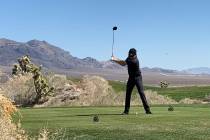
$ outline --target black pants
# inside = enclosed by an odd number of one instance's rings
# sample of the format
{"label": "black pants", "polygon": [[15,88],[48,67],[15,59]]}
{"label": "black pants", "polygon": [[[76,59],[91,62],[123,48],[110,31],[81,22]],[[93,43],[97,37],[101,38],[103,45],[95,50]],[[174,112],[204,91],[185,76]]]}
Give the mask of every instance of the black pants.
{"label": "black pants", "polygon": [[133,89],[136,84],[137,89],[143,104],[145,111],[149,111],[150,109],[145,96],[143,86],[142,77],[141,75],[137,77],[131,78],[130,76],[127,83],[126,92],[125,107],[125,112],[129,112],[130,105],[131,95]]}

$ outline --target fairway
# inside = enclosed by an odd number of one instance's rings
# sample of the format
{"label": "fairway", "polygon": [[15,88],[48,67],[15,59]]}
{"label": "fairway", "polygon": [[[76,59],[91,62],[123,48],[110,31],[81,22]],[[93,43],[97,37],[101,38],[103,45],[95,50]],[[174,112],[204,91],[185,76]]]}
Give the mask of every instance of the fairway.
{"label": "fairway", "polygon": [[[130,115],[123,116],[118,114],[122,113],[123,107],[74,107],[52,108],[27,108],[19,109],[23,117],[21,122],[24,129],[32,136],[37,136],[41,128],[48,128],[50,132],[54,132],[60,128],[64,128],[62,130],[65,135],[62,139],[87,140],[97,139],[104,140],[102,139],[111,140],[135,140],[143,139],[156,140],[185,140],[210,139],[210,105],[196,105],[184,106],[178,105],[174,107],[175,111],[171,112],[167,110],[168,106],[156,106],[152,107],[153,115],[145,115],[142,107],[131,107]],[[93,115],[98,113],[99,117],[99,122],[93,122]]]}
{"label": "fairway", "polygon": [[[187,98],[194,99],[204,99],[206,97],[210,96],[210,86],[193,86],[179,87],[175,87],[163,88],[152,86],[144,86],[144,90],[150,90],[155,91],[159,94],[162,95],[167,96],[177,101],[181,101],[179,100]],[[126,83],[115,81],[109,81],[109,83],[116,92],[122,92],[126,91]],[[134,92],[137,92],[137,90],[138,89],[134,88]]]}

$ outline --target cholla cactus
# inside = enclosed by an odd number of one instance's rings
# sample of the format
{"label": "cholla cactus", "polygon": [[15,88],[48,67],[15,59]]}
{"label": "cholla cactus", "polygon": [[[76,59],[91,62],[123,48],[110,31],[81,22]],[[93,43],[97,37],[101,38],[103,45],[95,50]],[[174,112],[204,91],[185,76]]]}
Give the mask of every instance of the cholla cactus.
{"label": "cholla cactus", "polygon": [[47,96],[51,96],[54,90],[54,88],[53,87],[49,87],[49,85],[45,78],[44,77],[41,73],[41,68],[39,67],[40,68],[35,68],[33,71],[34,87],[35,85],[36,94],[37,94],[34,103],[35,101],[35,104],[39,103],[41,99],[41,98],[45,98]]}
{"label": "cholla cactus", "polygon": [[41,99],[47,97],[45,96],[50,96],[54,92],[54,88],[53,87],[49,87],[49,85],[44,76],[42,75],[41,70],[41,66],[39,66],[39,67],[32,63],[31,64],[30,57],[27,55],[24,56],[18,59],[18,61],[19,65],[15,64],[13,69],[12,72],[13,75],[18,75],[19,73],[23,74],[28,73],[32,73],[33,75],[34,84],[36,95],[34,100],[32,104],[36,104],[41,102],[40,101]]}
{"label": "cholla cactus", "polygon": [[30,59],[31,58],[27,55],[24,56],[18,59],[18,62],[21,69],[22,73],[25,73],[30,72],[30,68],[29,70],[30,66],[29,66],[31,62]]}
{"label": "cholla cactus", "polygon": [[161,81],[160,83],[160,87],[163,88],[167,88],[169,85],[169,83],[165,81]]}
{"label": "cholla cactus", "polygon": [[19,75],[21,71],[20,66],[19,68],[18,64],[14,64],[14,66],[12,70],[12,75]]}

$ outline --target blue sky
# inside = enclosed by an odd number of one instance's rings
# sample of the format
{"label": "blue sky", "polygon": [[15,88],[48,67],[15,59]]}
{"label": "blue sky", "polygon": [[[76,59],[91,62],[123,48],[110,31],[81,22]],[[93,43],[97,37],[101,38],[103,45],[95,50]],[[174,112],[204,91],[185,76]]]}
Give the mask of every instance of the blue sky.
{"label": "blue sky", "polygon": [[136,48],[138,51],[138,55],[141,62],[141,66],[158,67],[180,70],[195,67],[210,67],[210,61],[210,1],[206,0],[4,0],[0,0],[0,38],[6,38],[18,41],[25,42],[32,39],[45,40],[68,51],[74,56],[81,58],[89,56],[93,57],[99,60],[109,60],[111,55],[112,33],[112,28],[115,24],[120,29],[116,31],[115,50],[115,55],[120,58],[125,59],[129,48]]}

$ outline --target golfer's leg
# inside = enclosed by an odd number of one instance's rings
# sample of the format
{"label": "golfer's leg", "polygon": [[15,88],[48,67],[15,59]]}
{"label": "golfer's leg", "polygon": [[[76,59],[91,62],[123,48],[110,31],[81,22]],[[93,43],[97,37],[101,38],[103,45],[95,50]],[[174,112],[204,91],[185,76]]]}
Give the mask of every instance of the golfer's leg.
{"label": "golfer's leg", "polygon": [[124,112],[127,113],[128,113],[130,108],[130,104],[131,94],[133,89],[135,85],[135,80],[129,79],[127,83],[126,92],[125,107],[125,108]]}
{"label": "golfer's leg", "polygon": [[142,76],[138,76],[140,77],[136,78],[136,83],[135,83],[140,96],[145,110],[146,112],[151,110],[150,109],[150,108],[147,102],[146,97],[144,93],[143,84],[142,80]]}

